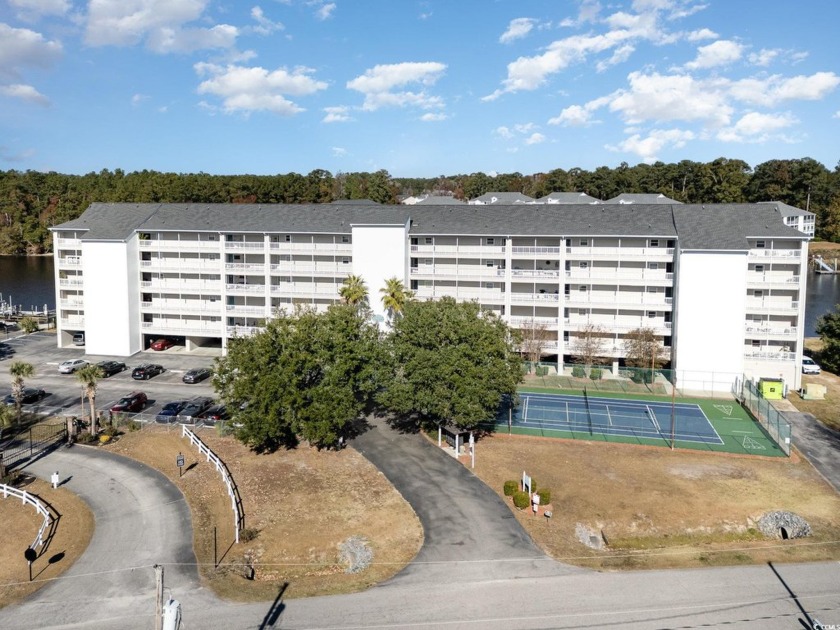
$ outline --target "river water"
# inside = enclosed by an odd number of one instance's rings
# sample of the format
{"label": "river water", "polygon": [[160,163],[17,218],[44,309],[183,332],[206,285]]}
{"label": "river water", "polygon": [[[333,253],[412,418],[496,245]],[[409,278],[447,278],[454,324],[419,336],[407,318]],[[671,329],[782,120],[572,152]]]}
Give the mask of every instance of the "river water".
{"label": "river water", "polygon": [[[54,262],[52,256],[38,256],[34,257],[0,257],[0,300],[13,304],[25,310],[43,309],[45,304],[50,309],[55,309],[54,270]],[[809,271],[807,286],[807,298],[805,322],[805,336],[809,337],[817,335],[814,330],[818,317],[833,311],[836,304],[840,303],[840,274],[817,274]]]}

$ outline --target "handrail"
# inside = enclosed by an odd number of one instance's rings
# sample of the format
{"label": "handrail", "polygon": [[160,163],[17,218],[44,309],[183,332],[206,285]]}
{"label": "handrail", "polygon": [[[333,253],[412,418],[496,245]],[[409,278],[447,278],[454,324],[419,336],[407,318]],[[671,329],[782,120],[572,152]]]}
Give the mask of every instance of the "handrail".
{"label": "handrail", "polygon": [[23,504],[28,504],[34,506],[36,511],[44,517],[44,521],[39,529],[34,542],[32,543],[31,548],[44,545],[44,534],[55,520],[50,510],[39,500],[37,496],[4,484],[0,484],[0,490],[4,499],[10,495],[21,499]]}
{"label": "handrail", "polygon": [[199,452],[206,456],[208,462],[212,462],[219,473],[220,473],[225,484],[232,502],[232,507],[234,514],[235,543],[240,543],[239,535],[244,523],[244,514],[241,506],[242,500],[237,487],[227,467],[221,459],[217,456],[191,431],[186,426],[182,425],[182,437],[187,437],[192,445],[197,446]]}

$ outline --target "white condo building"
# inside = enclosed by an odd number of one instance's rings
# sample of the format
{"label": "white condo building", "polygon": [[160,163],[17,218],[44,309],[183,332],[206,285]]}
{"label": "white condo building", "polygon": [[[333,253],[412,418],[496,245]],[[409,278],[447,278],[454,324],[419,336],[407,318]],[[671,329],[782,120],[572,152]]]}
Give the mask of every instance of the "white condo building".
{"label": "white condo building", "polygon": [[84,332],[88,354],[130,356],[160,337],[173,337],[189,350],[201,345],[224,349],[230,337],[253,334],[279,310],[303,303],[320,310],[338,301],[341,284],[350,273],[363,276],[375,316],[384,315],[378,292],[388,278],[398,276],[423,300],[451,296],[459,300],[476,300],[518,329],[539,325],[549,332],[542,349],[546,360],[569,361],[581,330],[593,323],[608,335],[602,353],[617,363],[624,357],[624,337],[639,327],[653,328],[660,337],[685,388],[729,388],[736,378],[782,377],[791,388],[800,388],[808,236],[788,225],[778,204],[523,204],[383,206],[366,201],[313,205],[156,204],[92,204],[78,219],[53,227],[59,347],[70,347],[75,333]]}

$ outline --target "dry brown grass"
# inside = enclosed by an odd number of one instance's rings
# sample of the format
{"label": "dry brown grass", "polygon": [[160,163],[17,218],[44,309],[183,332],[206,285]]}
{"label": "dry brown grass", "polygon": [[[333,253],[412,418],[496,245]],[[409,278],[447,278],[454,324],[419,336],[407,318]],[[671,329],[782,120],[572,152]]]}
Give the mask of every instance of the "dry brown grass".
{"label": "dry brown grass", "polygon": [[[477,447],[476,474],[501,495],[505,479],[518,479],[524,469],[537,480],[539,487],[552,489],[552,518],[536,517],[527,511],[512,510],[540,547],[557,560],[601,569],[685,567],[746,563],[840,559],[840,498],[803,458],[779,459],[747,458],[643,447],[501,435],[482,440]],[[815,534],[799,541],[768,540],[756,532],[754,523],[764,512],[789,509],[809,521]],[[578,523],[604,534],[610,545],[606,551],[593,551],[581,543],[574,534]]]}
{"label": "dry brown grass", "polygon": [[47,548],[32,566],[33,582],[29,583],[29,571],[23,554],[25,549],[34,541],[43,519],[31,505],[24,505],[20,500],[10,496],[4,500],[0,494],[0,522],[2,529],[0,536],[0,608],[26,597],[66,571],[81,555],[87,547],[94,530],[94,518],[87,506],[80,498],[65,488],[52,489],[49,483],[30,477],[25,477],[19,489],[32,493],[51,505],[60,516],[54,535]]}
{"label": "dry brown grass", "polygon": [[[233,438],[219,438],[211,429],[200,432],[200,437],[227,465],[244,501],[245,527],[259,531],[254,541],[234,543],[231,503],[218,472],[177,431],[156,427],[124,435],[108,448],[144,462],[167,475],[184,492],[193,515],[194,547],[204,582],[220,596],[241,601],[272,600],[283,583],[289,583],[284,598],[358,591],[388,578],[404,567],[418,552],[423,540],[422,528],[412,509],[379,471],[354,450],[319,451],[304,445],[296,449],[258,456]],[[372,568],[357,574],[345,574],[345,567],[337,563],[339,544],[353,535],[366,537],[374,553]],[[255,569],[255,580],[244,579],[241,568],[247,557]],[[187,470],[180,480],[175,462],[178,452],[183,452]],[[215,568],[213,536],[216,527],[219,568]]]}
{"label": "dry brown grass", "polygon": [[836,431],[840,431],[840,377],[824,371],[818,375],[803,375],[803,384],[812,383],[823,384],[826,388],[826,397],[822,400],[804,400],[797,391],[789,393],[789,399],[799,411],[810,413],[817,417],[822,423]]}

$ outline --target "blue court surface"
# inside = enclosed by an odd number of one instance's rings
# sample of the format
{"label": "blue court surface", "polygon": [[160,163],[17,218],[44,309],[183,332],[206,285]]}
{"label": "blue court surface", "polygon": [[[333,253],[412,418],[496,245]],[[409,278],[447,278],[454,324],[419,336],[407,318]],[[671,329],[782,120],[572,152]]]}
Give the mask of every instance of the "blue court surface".
{"label": "blue court surface", "polygon": [[[520,393],[520,405],[512,411],[511,426],[549,431],[583,433],[664,440],[668,442],[672,440],[710,444],[723,444],[723,441],[702,410],[697,404],[622,399],[605,397]],[[497,423],[508,425],[508,413],[506,409],[500,412]]]}

